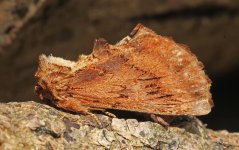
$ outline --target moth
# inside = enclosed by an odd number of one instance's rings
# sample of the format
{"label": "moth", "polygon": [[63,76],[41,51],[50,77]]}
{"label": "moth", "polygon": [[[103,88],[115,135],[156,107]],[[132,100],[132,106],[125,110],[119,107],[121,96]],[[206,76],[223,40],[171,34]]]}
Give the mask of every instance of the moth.
{"label": "moth", "polygon": [[188,115],[198,116],[208,114],[211,110],[213,103],[210,91],[211,81],[205,73],[203,69],[203,65],[190,50],[187,46],[175,43],[172,39],[158,35],[155,32],[139,23],[129,35],[114,45],[109,44],[105,39],[99,39],[95,41],[93,51],[90,55],[81,55],[76,62],[67,60],[57,57],[41,55],[39,59],[39,66],[35,75],[37,82],[35,89],[40,98],[49,100],[58,107],[80,113],[92,115],[92,110],[104,110],[108,109],[125,110],[150,114],[171,116]]}

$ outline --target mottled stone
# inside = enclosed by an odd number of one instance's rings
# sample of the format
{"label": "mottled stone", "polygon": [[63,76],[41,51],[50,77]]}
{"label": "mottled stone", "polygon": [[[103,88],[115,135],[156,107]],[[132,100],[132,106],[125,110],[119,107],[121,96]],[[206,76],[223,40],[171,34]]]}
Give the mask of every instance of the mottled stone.
{"label": "mottled stone", "polygon": [[[47,105],[30,102],[18,103],[14,102],[5,104],[1,102],[0,107],[0,149],[58,149],[122,149],[164,149],[168,150],[179,149],[225,149],[229,147],[232,149],[238,149],[239,134],[233,133],[232,134],[225,131],[217,132],[206,129],[198,119],[194,118],[189,122],[180,128],[176,127],[168,127],[167,129],[156,123],[152,122],[140,122],[135,119],[125,119],[111,118],[101,115],[97,115],[105,126],[100,129],[93,119],[88,116],[73,114],[66,112],[60,111]],[[198,131],[193,133],[186,128],[192,124]]]}

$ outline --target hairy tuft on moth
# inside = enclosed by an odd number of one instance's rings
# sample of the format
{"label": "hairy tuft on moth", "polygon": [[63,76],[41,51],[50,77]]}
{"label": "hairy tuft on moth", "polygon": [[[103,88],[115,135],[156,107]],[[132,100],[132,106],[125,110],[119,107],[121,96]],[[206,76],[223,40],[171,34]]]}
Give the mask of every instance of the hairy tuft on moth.
{"label": "hairy tuft on moth", "polygon": [[138,24],[133,30],[131,34],[116,44],[114,45],[108,44],[106,40],[100,39],[95,41],[93,52],[89,56],[82,55],[77,62],[62,59],[57,57],[41,55],[39,59],[39,66],[35,76],[37,80],[36,91],[40,98],[49,100],[58,107],[80,113],[93,115],[91,112],[96,109],[105,111],[107,109],[125,110],[151,114],[159,116],[174,116],[187,115],[198,116],[208,114],[213,106],[210,90],[211,82],[205,73],[201,62],[197,60],[196,56],[184,45],[175,43],[172,39],[161,36],[140,24]]}

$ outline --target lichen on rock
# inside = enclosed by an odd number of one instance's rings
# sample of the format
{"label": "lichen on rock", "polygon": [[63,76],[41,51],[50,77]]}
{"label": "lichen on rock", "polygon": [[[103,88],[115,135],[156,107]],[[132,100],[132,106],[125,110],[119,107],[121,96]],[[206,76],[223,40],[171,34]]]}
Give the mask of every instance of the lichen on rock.
{"label": "lichen on rock", "polygon": [[197,119],[193,118],[179,127],[170,127],[166,128],[156,123],[148,121],[138,121],[135,119],[126,119],[112,118],[102,115],[97,115],[102,123],[101,129],[91,117],[62,111],[46,105],[30,101],[21,103],[14,102],[10,103],[0,103],[0,149],[77,149],[157,149],[216,149],[225,149],[230,147],[232,149],[238,149],[239,147],[238,143],[239,135],[235,133],[231,134],[225,131],[218,132],[206,129],[204,125]]}

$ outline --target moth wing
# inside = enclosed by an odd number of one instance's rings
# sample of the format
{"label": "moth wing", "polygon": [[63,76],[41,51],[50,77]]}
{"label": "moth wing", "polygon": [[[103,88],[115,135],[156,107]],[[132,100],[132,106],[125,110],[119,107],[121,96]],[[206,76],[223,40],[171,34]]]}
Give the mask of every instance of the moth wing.
{"label": "moth wing", "polygon": [[187,47],[176,43],[171,39],[157,35],[152,31],[140,25],[138,25],[133,32],[130,39],[125,39],[114,46],[105,43],[104,46],[95,46],[99,48],[92,53],[99,59],[101,63],[91,65],[77,73],[78,79],[73,79],[70,86],[75,86],[74,90],[71,90],[72,95],[79,99],[82,105],[92,107],[116,109],[167,115],[203,115],[209,113],[213,105],[210,92],[210,81],[204,71],[202,63],[197,60],[196,56],[193,55]]}
{"label": "moth wing", "polygon": [[[40,60],[40,67],[36,75],[38,81],[39,87],[37,91],[44,97],[67,103],[73,102],[78,105],[89,107],[125,110],[149,113],[165,115],[203,115],[209,113],[213,105],[210,92],[210,81],[203,70],[203,66],[191,52],[187,47],[176,43],[171,39],[157,35],[152,31],[139,24],[133,31],[129,37],[127,37],[115,45],[111,45],[102,39],[96,41],[93,53],[86,57],[81,57],[78,62],[67,62],[65,66],[62,59],[52,59],[52,61],[42,56]],[[59,62],[56,65],[51,62]]]}

